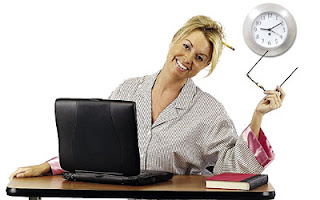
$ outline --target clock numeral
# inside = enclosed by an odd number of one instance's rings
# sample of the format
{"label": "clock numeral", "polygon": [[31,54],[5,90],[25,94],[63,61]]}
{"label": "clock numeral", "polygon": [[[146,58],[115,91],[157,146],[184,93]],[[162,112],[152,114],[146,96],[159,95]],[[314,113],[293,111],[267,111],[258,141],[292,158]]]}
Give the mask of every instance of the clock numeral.
{"label": "clock numeral", "polygon": [[268,45],[270,46],[272,44],[271,41],[268,41]]}
{"label": "clock numeral", "polygon": [[262,45],[264,43],[264,39],[262,37]]}
{"label": "clock numeral", "polygon": [[275,44],[278,44],[278,39],[275,39]]}
{"label": "clock numeral", "polygon": [[261,25],[261,21],[256,21],[256,26],[257,26]]}
{"label": "clock numeral", "polygon": [[256,32],[257,31],[257,27],[254,27],[254,31]]}
{"label": "clock numeral", "polygon": [[283,27],[283,33],[287,32],[286,31],[285,27],[284,29]]}
{"label": "clock numeral", "polygon": [[261,18],[261,20],[265,20],[265,15],[262,15]]}
{"label": "clock numeral", "polygon": [[280,38],[283,39],[283,37],[284,36],[280,35]]}
{"label": "clock numeral", "polygon": [[272,13],[268,13],[268,18],[272,18]]}
{"label": "clock numeral", "polygon": [[256,36],[256,39],[259,39],[260,37],[258,33]]}

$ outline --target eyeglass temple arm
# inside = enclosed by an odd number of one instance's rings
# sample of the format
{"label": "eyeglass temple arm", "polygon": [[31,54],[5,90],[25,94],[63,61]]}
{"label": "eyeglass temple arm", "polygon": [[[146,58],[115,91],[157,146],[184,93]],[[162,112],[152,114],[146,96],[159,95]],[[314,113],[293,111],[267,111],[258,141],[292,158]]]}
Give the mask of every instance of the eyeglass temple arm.
{"label": "eyeglass temple arm", "polygon": [[266,91],[262,85],[259,85],[259,83],[254,81],[249,75],[249,73],[247,73],[247,77],[254,83],[256,84],[254,85],[256,85],[264,91]]}
{"label": "eyeglass temple arm", "polygon": [[254,81],[249,75],[249,74],[253,69],[260,61],[268,52],[267,50],[261,57],[249,71],[247,74],[247,77],[253,82],[260,88],[264,91],[266,91],[263,86],[258,84],[258,82]]}
{"label": "eyeglass temple arm", "polygon": [[280,86],[281,88],[282,86],[292,75],[298,68],[297,66],[293,71],[283,82]]}

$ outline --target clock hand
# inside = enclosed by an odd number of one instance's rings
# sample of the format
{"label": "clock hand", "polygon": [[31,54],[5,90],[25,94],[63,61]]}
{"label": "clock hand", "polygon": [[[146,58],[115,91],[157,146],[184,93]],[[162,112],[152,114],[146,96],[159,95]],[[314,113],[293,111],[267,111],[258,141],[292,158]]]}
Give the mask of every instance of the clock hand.
{"label": "clock hand", "polygon": [[272,29],[280,25],[281,23],[282,25],[282,22],[276,25],[271,28],[260,28],[260,30],[265,30],[272,31],[273,33]]}
{"label": "clock hand", "polygon": [[282,25],[282,22],[276,25],[269,29],[271,30],[276,27],[280,25],[281,23]]}
{"label": "clock hand", "polygon": [[270,31],[281,37],[282,35],[279,34],[272,30]]}

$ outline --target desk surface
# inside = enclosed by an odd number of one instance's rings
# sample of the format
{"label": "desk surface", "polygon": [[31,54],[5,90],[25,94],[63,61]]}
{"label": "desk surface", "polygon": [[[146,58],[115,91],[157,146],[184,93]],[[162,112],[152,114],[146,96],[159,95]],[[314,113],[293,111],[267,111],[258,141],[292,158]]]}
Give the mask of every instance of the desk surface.
{"label": "desk surface", "polygon": [[79,197],[102,198],[169,198],[173,199],[178,198],[203,198],[228,199],[232,198],[239,199],[273,199],[275,195],[275,191],[271,184],[269,183],[250,191],[230,190],[208,189],[205,188],[205,176],[185,175],[180,175],[174,176],[172,180],[165,182],[144,186],[135,186],[115,185],[79,182],[74,182],[65,180],[60,176],[48,176],[29,178],[15,178],[7,185],[7,194],[10,196],[24,196],[47,197]]}

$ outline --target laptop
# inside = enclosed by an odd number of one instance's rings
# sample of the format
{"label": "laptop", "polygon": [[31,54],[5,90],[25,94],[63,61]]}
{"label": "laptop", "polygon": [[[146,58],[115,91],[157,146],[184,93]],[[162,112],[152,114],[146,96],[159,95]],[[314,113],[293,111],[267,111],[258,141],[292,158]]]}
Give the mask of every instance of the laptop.
{"label": "laptop", "polygon": [[138,143],[137,130],[136,111],[135,102],[115,100],[91,99],[80,99],[62,98],[55,101],[55,113],[59,144],[59,156],[61,168],[67,171],[63,173],[63,178],[74,181],[81,181],[112,184],[137,185],[146,185],[165,181],[169,180],[173,177],[173,173],[162,171],[140,170],[140,161]]}

